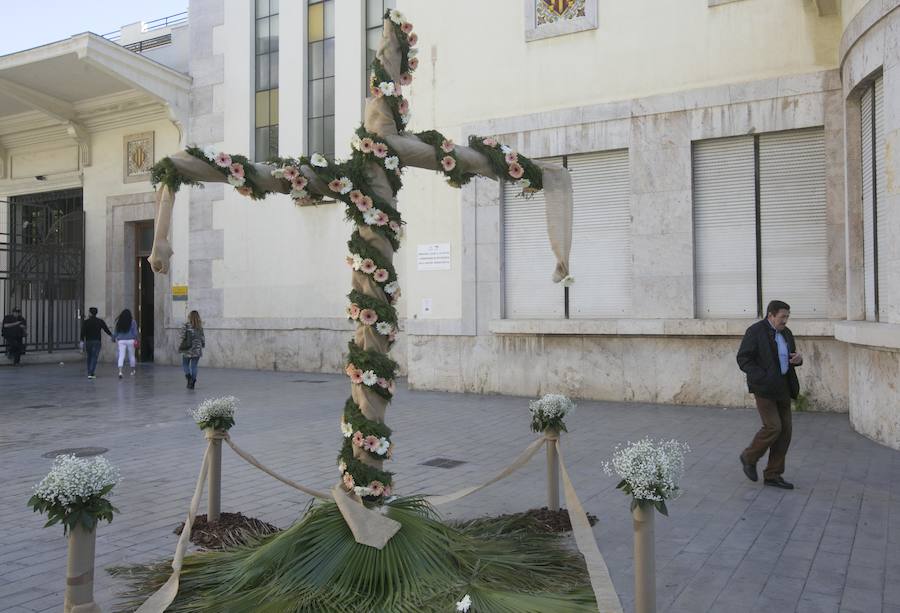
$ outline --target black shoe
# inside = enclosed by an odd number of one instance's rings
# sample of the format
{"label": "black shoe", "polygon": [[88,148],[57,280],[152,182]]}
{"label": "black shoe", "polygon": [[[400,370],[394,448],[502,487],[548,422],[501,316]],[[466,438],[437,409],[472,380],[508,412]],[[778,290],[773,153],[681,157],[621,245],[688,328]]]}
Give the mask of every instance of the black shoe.
{"label": "black shoe", "polygon": [[186,383],[187,381],[186,386],[189,390],[192,386],[192,383],[191,385],[192,380],[191,376],[185,373]]}
{"label": "black shoe", "polygon": [[791,483],[786,481],[780,476],[772,479],[764,479],[764,485],[776,487],[788,490],[794,489],[794,485]]}
{"label": "black shoe", "polygon": [[745,461],[741,453],[739,457],[742,465],[743,471],[748,479],[754,482],[758,482],[758,477],[756,465]]}
{"label": "black shoe", "polygon": [[191,378],[189,379],[188,388],[190,389],[194,389],[195,387],[196,382],[196,378]]}

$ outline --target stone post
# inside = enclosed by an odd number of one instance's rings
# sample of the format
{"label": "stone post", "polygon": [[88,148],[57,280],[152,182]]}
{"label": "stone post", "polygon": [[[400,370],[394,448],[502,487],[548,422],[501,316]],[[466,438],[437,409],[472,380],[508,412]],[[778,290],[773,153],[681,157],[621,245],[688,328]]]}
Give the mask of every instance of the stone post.
{"label": "stone post", "polygon": [[68,550],[67,575],[64,602],[64,613],[100,613],[100,608],[94,601],[93,590],[96,530],[87,530],[79,523],[68,532]]}
{"label": "stone post", "polygon": [[634,534],[634,573],[635,613],[655,613],[656,608],[655,544],[654,527],[655,511],[652,506],[644,507],[638,505],[632,510]]}
{"label": "stone post", "polygon": [[547,489],[548,501],[547,506],[550,511],[558,511],[560,507],[559,504],[559,462],[556,444],[559,440],[559,431],[552,429],[544,430],[544,436],[548,439],[546,444],[547,448],[547,463],[548,485]]}
{"label": "stone post", "polygon": [[226,432],[216,430],[208,427],[204,432],[209,444],[208,490],[207,522],[214,522],[219,520],[221,511],[221,460],[222,440]]}

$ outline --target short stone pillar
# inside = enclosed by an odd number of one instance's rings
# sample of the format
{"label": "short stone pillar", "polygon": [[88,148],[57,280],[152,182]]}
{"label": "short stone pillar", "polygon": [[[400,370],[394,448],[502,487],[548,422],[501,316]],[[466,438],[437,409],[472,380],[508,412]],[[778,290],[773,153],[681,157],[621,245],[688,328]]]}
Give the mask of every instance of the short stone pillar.
{"label": "short stone pillar", "polygon": [[224,431],[208,428],[203,431],[209,444],[208,490],[207,522],[214,522],[219,520],[221,512],[221,462],[222,440],[228,434]]}
{"label": "short stone pillar", "polygon": [[558,511],[560,507],[559,502],[559,460],[556,445],[559,440],[559,431],[552,429],[546,429],[543,434],[547,440],[546,444],[547,448],[547,473],[548,477],[547,486],[547,493],[548,499],[547,506],[550,511]]}
{"label": "short stone pillar", "polygon": [[655,509],[649,505],[645,506],[637,505],[632,511],[634,534],[634,575],[635,613],[655,613],[656,609],[655,538],[654,531]]}
{"label": "short stone pillar", "polygon": [[94,602],[93,589],[96,529],[87,530],[79,523],[68,532],[68,549],[67,574],[64,604],[64,613],[100,613],[100,607]]}

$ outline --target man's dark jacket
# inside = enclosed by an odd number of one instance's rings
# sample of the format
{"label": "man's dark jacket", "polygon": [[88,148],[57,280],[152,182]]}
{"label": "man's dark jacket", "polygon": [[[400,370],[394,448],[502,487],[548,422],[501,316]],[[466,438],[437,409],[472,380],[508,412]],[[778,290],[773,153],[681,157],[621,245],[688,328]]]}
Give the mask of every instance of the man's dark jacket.
{"label": "man's dark jacket", "polygon": [[[772,398],[782,397],[787,391],[792,399],[799,396],[799,384],[794,365],[789,365],[786,377],[782,375],[779,361],[774,329],[766,318],[750,326],[746,331],[737,354],[737,362],[741,370],[746,373],[748,391],[761,397]],[[786,326],[781,332],[787,342],[789,353],[796,353],[796,346],[792,332]]]}

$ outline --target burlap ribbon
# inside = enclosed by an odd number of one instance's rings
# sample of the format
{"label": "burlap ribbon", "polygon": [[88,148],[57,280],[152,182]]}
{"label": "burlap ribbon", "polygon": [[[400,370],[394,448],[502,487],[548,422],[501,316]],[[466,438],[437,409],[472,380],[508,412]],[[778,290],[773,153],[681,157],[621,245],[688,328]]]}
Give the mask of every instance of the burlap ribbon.
{"label": "burlap ribbon", "polygon": [[279,474],[261,463],[253,456],[236,445],[227,433],[224,439],[227,443],[235,452],[240,457],[250,464],[283,483],[306,494],[319,499],[328,500],[332,499],[332,495],[299,484]]}
{"label": "burlap ribbon", "polygon": [[607,566],[597,545],[594,534],[565,466],[560,444],[558,440],[553,443],[559,456],[559,466],[563,482],[565,499],[577,548],[584,558],[600,613],[622,613],[623,609],[611,579]]}
{"label": "burlap ribbon", "polygon": [[178,593],[181,571],[194,520],[201,500],[203,488],[208,472],[209,452],[210,441],[205,450],[201,467],[187,516],[177,544],[175,553],[172,563],[173,572],[165,584],[161,587],[137,609],[136,613],[163,613],[174,600]]}

